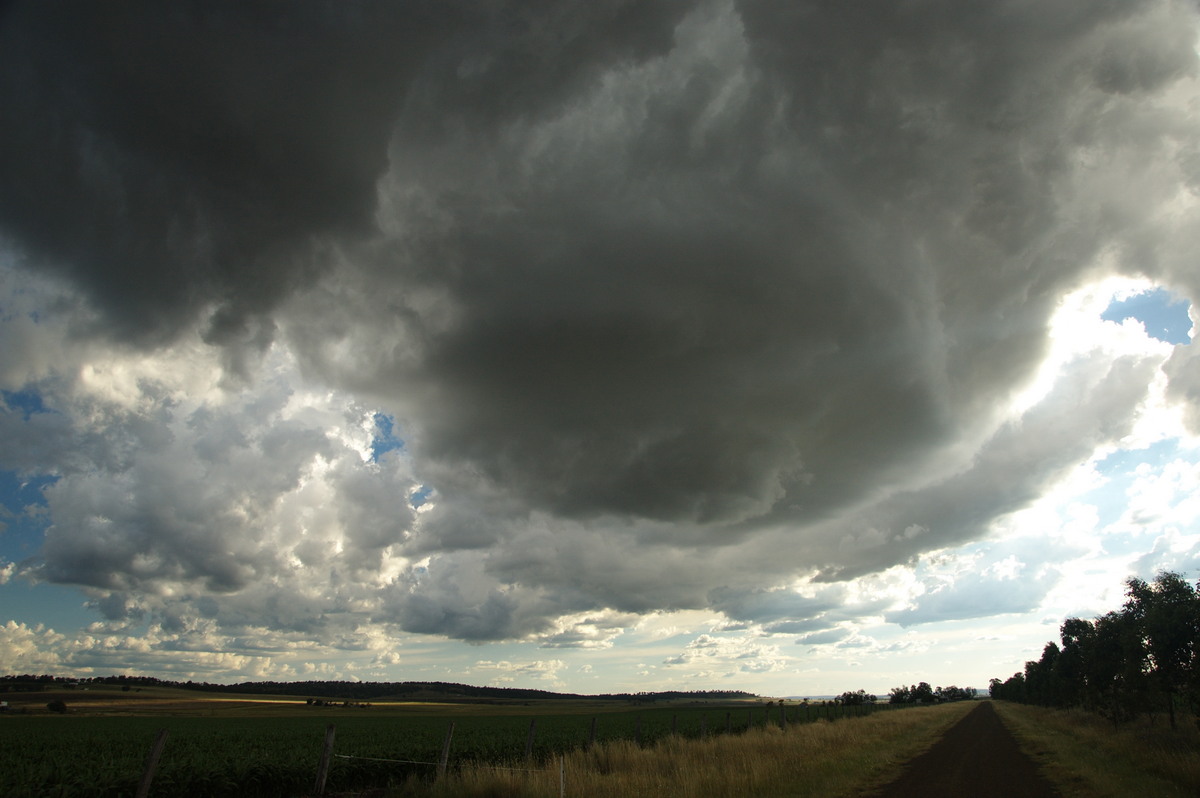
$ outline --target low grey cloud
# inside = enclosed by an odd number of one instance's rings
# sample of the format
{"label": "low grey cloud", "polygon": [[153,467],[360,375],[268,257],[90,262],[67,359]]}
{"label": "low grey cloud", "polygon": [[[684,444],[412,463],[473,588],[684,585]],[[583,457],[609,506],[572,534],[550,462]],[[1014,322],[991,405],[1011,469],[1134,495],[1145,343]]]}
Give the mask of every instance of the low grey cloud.
{"label": "low grey cloud", "polygon": [[[52,523],[30,576],[87,587],[105,618],[152,617],[183,629],[203,618],[234,632],[263,625],[336,642],[339,628],[383,627],[468,640],[539,639],[548,647],[600,647],[639,613],[704,608],[771,633],[825,635],[851,612],[883,613],[885,603],[850,597],[835,584],[984,536],[995,521],[1030,504],[1070,467],[1125,436],[1162,363],[1149,356],[1080,356],[1043,400],[1019,414],[1009,410],[1048,352],[1050,320],[1064,295],[1109,274],[1143,276],[1200,302],[1193,260],[1200,157],[1186,100],[1197,96],[1196,9],[1176,0],[1034,4],[938,1],[921,4],[706,0],[688,3],[600,2],[535,10],[518,3],[296,3],[283,10],[228,2],[175,7],[11,4],[0,29],[0,233],[6,259],[0,325],[21,345],[0,355],[2,387],[38,391],[49,411],[0,413],[0,466],[61,477],[46,493]],[[1169,396],[1196,412],[1200,371],[1193,345],[1177,347],[1165,368]],[[907,624],[985,609],[940,591],[890,618]],[[405,446],[372,461],[373,413],[392,415]],[[799,580],[826,582],[804,596],[792,589]]]}
{"label": "low grey cloud", "polygon": [[796,640],[797,644],[804,645],[825,645],[843,642],[852,636],[853,633],[846,629],[837,628],[824,631],[807,634]]}
{"label": "low grey cloud", "polygon": [[621,2],[560,11],[544,21],[528,10],[466,3],[361,3],[350,9],[321,1],[271,9],[224,1],[169,8],[146,2],[106,10],[76,2],[50,8],[38,3],[11,3],[1,27],[5,155],[0,161],[0,226],[35,252],[39,265],[64,272],[82,285],[105,318],[98,332],[149,344],[178,332],[199,313],[208,315],[208,341],[230,346],[272,336],[261,318],[282,298],[326,270],[334,256],[328,246],[370,233],[377,181],[387,168],[393,127],[405,116],[420,133],[425,110],[480,125],[503,113],[534,113],[609,61],[649,53],[667,42],[672,12],[664,2],[633,11]]}

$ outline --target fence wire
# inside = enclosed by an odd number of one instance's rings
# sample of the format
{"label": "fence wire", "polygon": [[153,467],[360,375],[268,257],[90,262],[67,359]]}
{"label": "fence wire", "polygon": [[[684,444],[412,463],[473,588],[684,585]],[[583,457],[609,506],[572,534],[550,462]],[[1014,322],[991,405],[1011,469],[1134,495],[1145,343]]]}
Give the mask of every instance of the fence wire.
{"label": "fence wire", "polygon": [[[334,758],[350,760],[357,760],[401,764],[429,765],[437,766],[441,763],[409,760],[401,760],[380,758],[359,756],[338,754],[333,754]],[[552,769],[515,768],[493,765],[479,764],[480,767],[485,767],[496,770],[502,770],[516,772],[556,772]]]}

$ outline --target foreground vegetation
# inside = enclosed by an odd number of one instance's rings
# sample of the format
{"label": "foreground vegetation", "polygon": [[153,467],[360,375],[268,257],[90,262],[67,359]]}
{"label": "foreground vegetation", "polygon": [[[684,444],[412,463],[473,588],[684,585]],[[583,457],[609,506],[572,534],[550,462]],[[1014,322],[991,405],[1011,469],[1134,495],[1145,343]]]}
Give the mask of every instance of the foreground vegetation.
{"label": "foreground vegetation", "polygon": [[1182,727],[1172,732],[1167,724],[1144,718],[1115,729],[1108,719],[1091,712],[1047,708],[999,701],[995,705],[1002,718],[1017,737],[1022,747],[1039,761],[1044,773],[1067,798],[1074,796],[1104,798],[1191,796],[1200,795],[1200,730]]}
{"label": "foreground vegetation", "polygon": [[[326,783],[330,794],[379,786],[428,785],[437,770],[449,726],[454,723],[450,760],[451,775],[470,773],[476,765],[528,767],[528,763],[551,762],[558,754],[583,751],[594,736],[598,744],[591,751],[619,759],[670,741],[732,739],[778,727],[785,719],[788,729],[805,725],[854,725],[858,718],[886,707],[729,702],[690,701],[620,706],[611,701],[549,701],[532,706],[379,702],[364,710],[359,704],[317,705],[296,699],[239,696],[202,697],[174,688],[144,688],[140,693],[113,688],[25,694],[23,703],[12,693],[16,710],[0,720],[0,795],[115,796],[132,794],[159,728],[170,734],[154,780],[154,795],[231,796],[294,796],[312,789],[328,724],[336,726],[335,755]],[[46,707],[65,697],[66,711],[58,714]]]}
{"label": "foreground vegetation", "polygon": [[[975,705],[966,701],[942,706],[913,708],[900,712],[881,712],[854,719],[759,727],[744,734],[689,740],[671,735],[646,748],[625,741],[608,742],[589,750],[575,749],[561,759],[566,795],[594,798],[625,798],[629,796],[692,796],[710,798],[753,796],[857,796],[892,779],[900,765],[928,748]],[[561,794],[559,765],[550,759],[541,772],[506,771],[483,765],[467,765],[437,784],[413,782],[389,794],[397,798],[495,798],[499,796],[554,798]]]}

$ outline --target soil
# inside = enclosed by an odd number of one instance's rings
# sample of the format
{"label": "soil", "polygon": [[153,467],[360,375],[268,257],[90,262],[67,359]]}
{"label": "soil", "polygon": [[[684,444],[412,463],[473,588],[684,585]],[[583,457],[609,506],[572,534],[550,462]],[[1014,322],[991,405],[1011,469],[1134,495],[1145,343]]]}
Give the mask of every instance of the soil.
{"label": "soil", "polygon": [[1060,798],[1061,794],[1040,774],[1034,761],[1020,750],[1014,738],[989,702],[982,702],[949,730],[932,748],[907,764],[898,778],[871,794],[875,798],[939,798],[943,796],[958,798]]}

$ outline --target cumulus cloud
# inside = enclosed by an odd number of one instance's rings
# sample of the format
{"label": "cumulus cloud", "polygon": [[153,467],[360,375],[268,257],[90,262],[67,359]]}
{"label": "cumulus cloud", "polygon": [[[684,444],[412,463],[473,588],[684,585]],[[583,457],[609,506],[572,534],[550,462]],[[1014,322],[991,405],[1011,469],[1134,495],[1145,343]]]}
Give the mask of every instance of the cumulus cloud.
{"label": "cumulus cloud", "polygon": [[689,642],[682,652],[663,661],[663,664],[671,668],[683,668],[712,676],[722,677],[740,673],[764,673],[783,669],[788,662],[777,646],[756,641],[753,636],[743,634],[731,637],[722,635],[702,634]]}
{"label": "cumulus cloud", "polygon": [[[1154,381],[1196,421],[1197,344],[1137,350],[1095,349],[1057,363],[1053,384],[1028,407],[1020,402],[1054,351],[1053,321],[1065,296],[1112,275],[1134,276],[1200,302],[1194,254],[1200,156],[1188,105],[1198,94],[1195,8],[1174,0],[1036,5],[995,2],[808,4],[771,0],[632,3],[613,1],[535,13],[516,3],[305,3],[263,12],[235,2],[99,13],[86,4],[13,3],[0,21],[0,232],[4,237],[0,326],[18,344],[0,353],[0,381],[45,397],[46,413],[0,412],[3,466],[61,477],[46,493],[51,523],[39,559],[21,566],[36,578],[85,586],[106,618],[152,618],[167,628],[278,629],[343,646],[359,627],[482,641],[526,638],[553,648],[603,648],[645,612],[708,608],[768,632],[830,637],[849,611],[881,614],[888,608],[835,586],[986,535],[996,520],[1029,505],[1071,467],[1129,435]],[[929,592],[905,621],[967,611],[943,590]],[[372,457],[377,415],[393,418],[403,447]]]}
{"label": "cumulus cloud", "polygon": [[853,635],[849,630],[843,629],[831,629],[824,631],[805,635],[797,640],[797,644],[804,645],[825,645],[844,642]]}
{"label": "cumulus cloud", "polygon": [[557,681],[559,672],[567,666],[560,660],[541,660],[525,663],[515,663],[507,661],[477,661],[474,666],[475,671],[485,674],[492,674],[489,680],[499,683],[511,682],[523,677],[530,677],[542,680]]}

